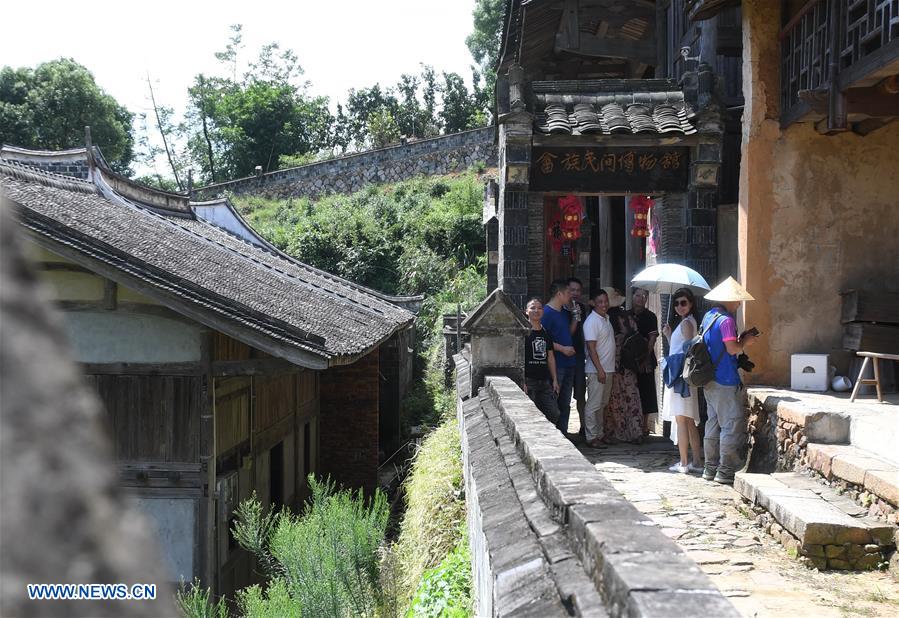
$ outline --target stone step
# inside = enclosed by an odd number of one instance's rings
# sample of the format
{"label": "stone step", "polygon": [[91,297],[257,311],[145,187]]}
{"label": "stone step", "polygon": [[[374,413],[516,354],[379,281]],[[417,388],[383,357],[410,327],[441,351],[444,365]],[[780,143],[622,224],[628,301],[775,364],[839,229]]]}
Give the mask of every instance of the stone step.
{"label": "stone step", "polygon": [[859,448],[849,445],[837,445],[809,443],[807,447],[808,463],[810,467],[820,473],[829,480],[840,479],[864,489],[878,496],[895,507],[899,506],[899,466]]}
{"label": "stone step", "polygon": [[785,546],[794,544],[799,554],[819,568],[871,570],[887,558],[887,554],[895,547],[895,526],[865,517],[855,517],[845,510],[851,506],[825,499],[828,489],[822,486],[820,491],[815,491],[802,476],[794,473],[763,474],[737,473],[733,488],[753,505],[768,511],[783,531],[787,532],[794,541],[780,537]]}
{"label": "stone step", "polygon": [[899,467],[899,405],[869,403],[867,406],[851,414],[849,444],[887,461]]}

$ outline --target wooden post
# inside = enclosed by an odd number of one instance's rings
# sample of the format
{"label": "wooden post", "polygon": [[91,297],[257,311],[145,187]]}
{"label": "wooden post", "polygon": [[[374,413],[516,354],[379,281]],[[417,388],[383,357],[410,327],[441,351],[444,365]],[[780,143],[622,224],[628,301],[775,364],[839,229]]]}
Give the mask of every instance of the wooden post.
{"label": "wooden post", "polygon": [[203,491],[199,511],[199,525],[198,538],[200,545],[198,570],[203,587],[211,587],[216,595],[219,591],[217,559],[215,495],[216,489],[215,400],[214,378],[212,368],[212,357],[213,335],[212,331],[206,331],[203,336],[203,340],[201,353],[204,370],[202,391],[200,405],[200,446],[199,450]]}
{"label": "wooden post", "polygon": [[635,219],[635,213],[629,206],[631,194],[625,195],[625,211],[626,215],[625,219],[626,223],[624,232],[625,236],[625,258],[626,278],[625,285],[626,289],[625,294],[627,301],[627,306],[630,307],[632,298],[631,289],[631,280],[639,271],[642,267],[644,260],[642,253],[642,239],[631,235],[631,231],[633,227]]}
{"label": "wooden post", "polygon": [[832,0],[830,4],[830,14],[828,18],[830,30],[829,37],[830,54],[829,71],[829,100],[827,122],[827,128],[829,132],[844,131],[848,129],[845,95],[841,92],[839,82],[840,47],[841,35],[843,26],[841,17],[844,3]]}
{"label": "wooden post", "polygon": [[[600,195],[598,202],[598,229],[599,259],[599,282],[601,286],[611,285],[613,281],[613,247],[612,224],[611,201],[608,196]],[[592,290],[593,282],[589,282]]]}

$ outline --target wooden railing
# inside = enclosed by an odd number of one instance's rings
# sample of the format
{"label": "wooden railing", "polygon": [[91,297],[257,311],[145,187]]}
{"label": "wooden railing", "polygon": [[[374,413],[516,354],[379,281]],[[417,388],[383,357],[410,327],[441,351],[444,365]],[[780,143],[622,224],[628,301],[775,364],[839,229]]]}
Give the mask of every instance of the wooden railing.
{"label": "wooden railing", "polygon": [[[835,78],[838,88],[843,90],[866,74],[883,66],[899,56],[899,0],[809,0],[788,22],[780,33],[781,53],[781,118],[783,125],[796,120],[807,111],[799,96],[799,91],[828,89]],[[832,11],[831,2],[839,2],[836,12]],[[832,48],[837,50],[837,58],[831,58]]]}

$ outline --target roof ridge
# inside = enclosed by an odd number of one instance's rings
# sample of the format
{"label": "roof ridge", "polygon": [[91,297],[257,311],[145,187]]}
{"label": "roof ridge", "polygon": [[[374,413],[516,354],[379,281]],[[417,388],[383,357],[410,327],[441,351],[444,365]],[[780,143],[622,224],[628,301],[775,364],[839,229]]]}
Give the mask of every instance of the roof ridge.
{"label": "roof ridge", "polygon": [[51,172],[16,161],[0,158],[0,175],[4,175],[21,180],[38,183],[56,188],[90,194],[99,192],[97,187],[90,181]]}

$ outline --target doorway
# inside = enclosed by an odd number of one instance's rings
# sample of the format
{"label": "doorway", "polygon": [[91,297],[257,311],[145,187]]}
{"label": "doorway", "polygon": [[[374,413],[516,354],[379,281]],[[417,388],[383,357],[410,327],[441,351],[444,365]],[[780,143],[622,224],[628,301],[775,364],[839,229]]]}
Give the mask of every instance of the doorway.
{"label": "doorway", "polygon": [[[554,237],[553,229],[563,217],[558,202],[565,194],[546,194],[544,198],[544,215],[543,219],[544,241],[543,297],[547,294],[552,281],[556,279],[574,277],[581,279],[587,293],[595,286],[614,286],[627,295],[629,262],[639,258],[641,265],[645,262],[645,239],[632,237],[628,228],[629,221],[626,195],[598,194],[578,196],[582,202],[586,219],[581,227],[581,237],[575,242],[565,243]],[[629,264],[632,270],[635,264]]]}

